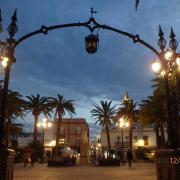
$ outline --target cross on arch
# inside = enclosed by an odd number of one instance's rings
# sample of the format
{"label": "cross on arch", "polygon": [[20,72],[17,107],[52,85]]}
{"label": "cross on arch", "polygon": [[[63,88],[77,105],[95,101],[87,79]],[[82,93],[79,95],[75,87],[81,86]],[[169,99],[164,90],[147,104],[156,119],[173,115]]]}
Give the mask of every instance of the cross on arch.
{"label": "cross on arch", "polygon": [[93,18],[93,14],[95,14],[99,12],[95,11],[93,7],[91,7],[91,12],[90,10],[91,14],[91,18]]}

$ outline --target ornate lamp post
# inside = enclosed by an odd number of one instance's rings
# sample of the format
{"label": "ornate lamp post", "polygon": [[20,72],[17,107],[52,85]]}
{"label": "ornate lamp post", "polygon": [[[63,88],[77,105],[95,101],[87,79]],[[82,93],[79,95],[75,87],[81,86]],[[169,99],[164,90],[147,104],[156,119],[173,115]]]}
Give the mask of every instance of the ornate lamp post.
{"label": "ornate lamp post", "polygon": [[121,132],[121,136],[122,150],[122,154],[123,160],[125,160],[124,157],[124,133],[123,135],[124,129],[129,128],[129,122],[123,117],[122,117],[116,122],[115,126],[116,124],[116,127],[120,128]]}
{"label": "ornate lamp post", "polygon": [[[10,72],[11,65],[15,62],[14,53],[14,51],[15,39],[13,38],[16,33],[18,29],[18,27],[16,23],[17,19],[16,14],[16,9],[11,19],[11,22],[7,29],[8,33],[9,33],[9,37],[6,42],[4,42],[0,41],[0,57],[5,67],[6,65],[4,79],[4,83],[2,99],[1,103],[0,122],[0,148],[7,148],[8,144],[7,144],[5,128],[6,123],[5,120],[5,107],[8,90],[8,88]],[[2,23],[1,10],[0,12],[0,24]],[[2,30],[2,27],[1,28]]]}
{"label": "ornate lamp post", "polygon": [[45,131],[47,128],[51,128],[52,127],[52,123],[47,121],[47,119],[43,119],[42,122],[37,123],[37,127],[40,127],[38,128],[42,127],[42,129],[43,135],[42,133],[43,137],[42,135],[42,141],[43,147],[44,149],[45,135]]}
{"label": "ornate lamp post", "polygon": [[[161,50],[159,57],[159,59],[153,62],[152,67],[153,71],[161,78],[164,78],[164,85],[166,94],[166,98],[168,114],[167,124],[168,140],[168,147],[173,148],[178,147],[180,142],[179,143],[178,136],[177,128],[178,126],[178,116],[179,108],[178,104],[180,103],[180,93],[180,82],[179,78],[180,68],[180,54],[176,53],[176,51],[178,44],[177,40],[175,39],[175,35],[172,28],[171,29],[170,35],[169,48],[165,50],[166,44],[167,44],[165,39],[164,38],[164,34],[160,26],[159,28],[159,36],[158,45]],[[176,96],[177,94],[178,98],[175,98],[173,91],[176,91]]]}

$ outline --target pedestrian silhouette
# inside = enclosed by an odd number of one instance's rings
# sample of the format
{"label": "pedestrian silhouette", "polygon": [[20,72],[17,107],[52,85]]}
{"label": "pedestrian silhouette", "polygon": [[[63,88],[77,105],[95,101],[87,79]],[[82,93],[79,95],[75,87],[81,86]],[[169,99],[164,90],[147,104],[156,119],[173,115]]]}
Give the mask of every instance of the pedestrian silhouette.
{"label": "pedestrian silhouette", "polygon": [[133,155],[130,149],[127,151],[127,155],[126,158],[128,162],[129,167],[131,167],[133,159]]}

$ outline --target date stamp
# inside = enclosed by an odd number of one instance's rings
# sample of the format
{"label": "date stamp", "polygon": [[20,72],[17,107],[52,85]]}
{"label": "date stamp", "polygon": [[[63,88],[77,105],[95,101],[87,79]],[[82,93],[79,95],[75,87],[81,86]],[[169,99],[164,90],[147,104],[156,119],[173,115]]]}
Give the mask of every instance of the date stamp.
{"label": "date stamp", "polygon": [[170,157],[169,160],[170,160],[170,164],[175,165],[180,164],[180,157]]}

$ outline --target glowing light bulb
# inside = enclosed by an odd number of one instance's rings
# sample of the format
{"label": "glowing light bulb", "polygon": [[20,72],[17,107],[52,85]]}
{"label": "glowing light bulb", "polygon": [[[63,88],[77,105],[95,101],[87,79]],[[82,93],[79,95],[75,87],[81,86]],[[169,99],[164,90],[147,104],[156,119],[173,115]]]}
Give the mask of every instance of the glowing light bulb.
{"label": "glowing light bulb", "polygon": [[168,61],[172,59],[173,53],[172,51],[168,50],[165,54],[165,59],[168,60]]}
{"label": "glowing light bulb", "polygon": [[7,57],[3,57],[2,59],[2,63],[1,61],[3,68],[5,68],[7,67],[7,64],[9,60]]}
{"label": "glowing light bulb", "polygon": [[152,63],[152,70],[157,73],[160,71],[161,67],[161,66],[160,62],[155,61],[155,62]]}

